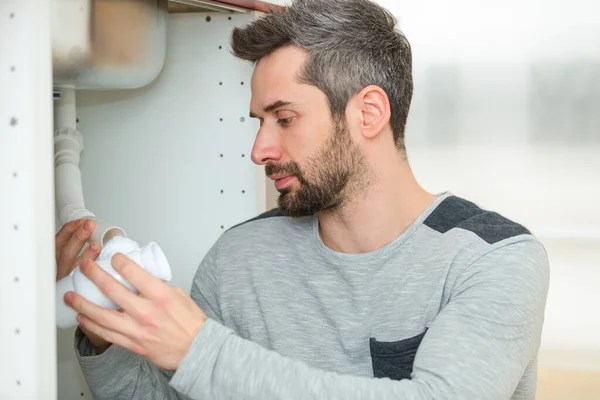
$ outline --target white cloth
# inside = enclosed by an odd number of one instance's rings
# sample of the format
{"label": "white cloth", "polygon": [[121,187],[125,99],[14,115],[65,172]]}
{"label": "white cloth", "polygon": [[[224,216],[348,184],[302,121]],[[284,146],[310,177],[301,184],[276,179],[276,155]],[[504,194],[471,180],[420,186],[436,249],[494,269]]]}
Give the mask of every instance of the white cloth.
{"label": "white cloth", "polygon": [[[125,237],[117,236],[106,243],[96,261],[99,266],[131,291],[137,294],[137,290],[115,271],[111,264],[112,257],[118,253],[124,254],[156,278],[166,281],[171,281],[171,268],[161,248],[154,241],[141,248],[137,242]],[[80,270],[78,265],[69,275],[59,281],[56,288],[57,298],[57,325],[62,328],[75,327],[77,313],[64,303],[64,295],[70,291],[74,291],[93,303],[105,308],[115,309],[119,307],[102,293]]]}

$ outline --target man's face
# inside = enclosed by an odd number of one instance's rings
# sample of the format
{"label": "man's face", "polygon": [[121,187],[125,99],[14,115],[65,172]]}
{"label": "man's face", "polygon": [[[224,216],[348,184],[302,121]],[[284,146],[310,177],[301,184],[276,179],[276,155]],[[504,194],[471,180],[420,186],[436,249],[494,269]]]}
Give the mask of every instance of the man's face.
{"label": "man's face", "polygon": [[311,215],[322,210],[340,208],[351,194],[349,189],[364,169],[364,159],[359,149],[354,143],[344,121],[333,122],[326,95],[314,86],[297,82],[297,74],[306,59],[306,52],[290,45],[258,61],[252,80],[251,116],[259,118],[260,126],[252,152],[252,159],[256,164],[265,165],[265,172],[274,182],[276,189],[281,193],[277,203],[285,215],[296,217]]}

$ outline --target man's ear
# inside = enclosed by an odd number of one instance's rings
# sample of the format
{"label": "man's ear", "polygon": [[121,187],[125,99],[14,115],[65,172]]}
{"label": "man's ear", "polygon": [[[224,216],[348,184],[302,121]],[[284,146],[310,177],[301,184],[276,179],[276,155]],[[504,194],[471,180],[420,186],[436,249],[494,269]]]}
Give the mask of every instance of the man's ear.
{"label": "man's ear", "polygon": [[356,104],[360,109],[360,130],[363,136],[368,139],[375,138],[385,127],[390,121],[391,111],[388,97],[384,90],[378,86],[370,85],[361,90],[355,97]]}

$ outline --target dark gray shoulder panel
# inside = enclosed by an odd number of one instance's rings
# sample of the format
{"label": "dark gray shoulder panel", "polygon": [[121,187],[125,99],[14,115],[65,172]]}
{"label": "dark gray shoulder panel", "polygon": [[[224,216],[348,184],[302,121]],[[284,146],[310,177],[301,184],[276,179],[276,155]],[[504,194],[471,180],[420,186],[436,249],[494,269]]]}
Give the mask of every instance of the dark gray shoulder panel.
{"label": "dark gray shoulder panel", "polygon": [[273,217],[277,217],[284,216],[281,212],[279,208],[274,208],[259,215],[253,218],[233,226],[233,227],[229,228],[228,231],[248,223],[258,220]]}
{"label": "dark gray shoulder panel", "polygon": [[504,217],[498,213],[481,209],[475,204],[469,201],[456,196],[449,196],[440,204],[424,222],[425,225],[441,233],[445,233],[454,228],[458,228],[470,231],[474,233],[489,244],[493,244],[506,239],[523,234],[530,234],[530,232],[523,226]]}

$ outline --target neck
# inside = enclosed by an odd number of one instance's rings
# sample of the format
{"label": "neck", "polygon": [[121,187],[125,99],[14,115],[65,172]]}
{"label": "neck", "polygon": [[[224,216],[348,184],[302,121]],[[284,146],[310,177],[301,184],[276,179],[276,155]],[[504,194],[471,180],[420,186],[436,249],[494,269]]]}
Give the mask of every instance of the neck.
{"label": "neck", "polygon": [[418,217],[435,198],[418,184],[404,156],[396,151],[390,162],[382,163],[388,167],[376,171],[376,179],[356,197],[344,204],[342,208],[332,211],[328,210],[319,213],[319,232],[322,240],[325,245],[335,251],[351,254],[371,252],[387,245],[403,233]]}

